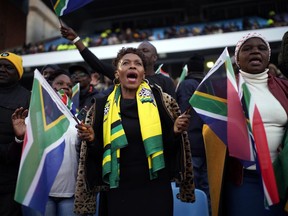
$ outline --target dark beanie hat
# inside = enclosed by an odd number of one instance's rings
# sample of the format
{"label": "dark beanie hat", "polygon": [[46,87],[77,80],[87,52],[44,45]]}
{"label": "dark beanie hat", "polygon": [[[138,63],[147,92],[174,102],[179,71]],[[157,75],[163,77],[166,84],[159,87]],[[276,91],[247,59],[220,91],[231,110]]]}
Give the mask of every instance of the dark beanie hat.
{"label": "dark beanie hat", "polygon": [[74,65],[73,65],[69,67],[69,73],[72,74],[77,71],[80,71],[85,73],[89,75],[89,77],[91,73],[90,72],[85,66],[78,64]]}
{"label": "dark beanie hat", "polygon": [[70,79],[71,77],[71,75],[67,70],[63,69],[59,68],[61,69],[56,69],[53,74],[50,75],[48,79],[48,82],[52,83],[57,77],[61,75],[65,75],[69,77]]}
{"label": "dark beanie hat", "polygon": [[187,62],[188,72],[193,71],[199,71],[203,72],[204,70],[204,63],[205,59],[202,55],[198,54],[193,54]]}
{"label": "dark beanie hat", "polygon": [[41,70],[41,75],[44,71],[45,70],[48,68],[52,68],[50,69],[56,70],[61,69],[59,65],[55,64],[48,64],[44,66],[43,66]]}

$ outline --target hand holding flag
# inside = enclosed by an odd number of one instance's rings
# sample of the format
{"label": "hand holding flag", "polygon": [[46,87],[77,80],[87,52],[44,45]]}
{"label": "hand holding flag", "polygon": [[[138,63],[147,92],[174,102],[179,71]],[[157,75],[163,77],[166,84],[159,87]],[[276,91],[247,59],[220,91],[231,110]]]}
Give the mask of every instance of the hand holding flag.
{"label": "hand holding flag", "polygon": [[[272,205],[279,202],[278,192],[269,152],[265,129],[261,116],[250,92],[240,74],[239,75],[239,85],[238,87],[232,65],[227,48],[226,48],[208,73],[199,85],[197,89],[192,96],[189,101],[191,105],[203,120],[228,148],[230,156],[236,157],[242,162],[244,166],[254,164],[259,164],[259,171],[261,174],[265,197],[269,205]],[[244,99],[242,103],[242,96]]]}
{"label": "hand holding flag", "polygon": [[21,160],[19,170],[15,194],[15,200],[23,205],[28,206],[43,213],[45,212],[45,208],[49,193],[60,167],[64,156],[65,140],[66,133],[70,124],[73,120],[73,116],[68,109],[62,102],[60,98],[40,73],[38,70],[35,70],[30,104],[26,127],[26,132],[24,140]]}

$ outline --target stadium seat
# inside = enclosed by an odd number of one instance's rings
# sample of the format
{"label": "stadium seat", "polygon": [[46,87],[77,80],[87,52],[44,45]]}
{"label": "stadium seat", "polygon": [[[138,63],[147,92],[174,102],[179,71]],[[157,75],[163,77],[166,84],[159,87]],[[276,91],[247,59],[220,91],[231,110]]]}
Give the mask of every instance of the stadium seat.
{"label": "stadium seat", "polygon": [[99,216],[99,198],[100,194],[98,193],[97,192],[96,199],[96,211],[95,216]]}
{"label": "stadium seat", "polygon": [[209,216],[208,203],[207,197],[203,190],[195,189],[195,193],[196,199],[194,203],[186,203],[177,198],[177,194],[179,193],[179,187],[177,187],[176,188],[175,183],[172,183],[173,196],[174,202],[174,216]]}

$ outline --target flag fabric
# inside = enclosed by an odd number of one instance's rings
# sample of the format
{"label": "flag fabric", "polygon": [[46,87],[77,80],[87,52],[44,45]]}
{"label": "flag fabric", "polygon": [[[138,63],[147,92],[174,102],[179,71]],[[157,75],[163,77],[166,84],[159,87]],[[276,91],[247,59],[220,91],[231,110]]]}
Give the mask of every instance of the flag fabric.
{"label": "flag fabric", "polygon": [[[248,129],[253,133],[253,139],[256,151],[255,155],[257,159],[256,163],[259,167],[261,175],[264,192],[267,203],[269,206],[275,204],[279,202],[279,197],[277,185],[269,150],[266,134],[264,126],[258,107],[257,107],[245,82],[244,81],[240,81],[243,93],[244,103],[243,101],[244,111],[248,117],[249,121],[248,122]],[[241,74],[239,74],[240,80],[243,80]]]}
{"label": "flag fabric", "polygon": [[75,115],[79,112],[79,108],[80,90],[80,84],[78,83],[72,87],[72,95],[71,100],[65,93],[63,89],[59,90],[58,93],[62,101],[74,116]]}
{"label": "flag fabric", "polygon": [[[209,127],[220,139],[228,147],[229,155],[237,158],[242,162],[243,166],[248,166],[255,164],[262,177],[263,189],[267,203],[270,205],[277,203],[279,200],[276,183],[268,147],[264,125],[260,114],[256,105],[253,101],[249,90],[240,74],[238,85],[237,84],[232,65],[227,48],[226,48],[217,60],[215,64],[201,82],[189,101],[191,105],[203,120]],[[241,136],[241,140],[236,138]]]}
{"label": "flag fabric", "polygon": [[184,80],[188,73],[188,67],[186,63],[183,68],[177,84],[175,91],[177,91],[178,88],[181,82]]}
{"label": "flag fabric", "polygon": [[58,93],[62,101],[70,111],[73,115],[76,115],[77,114],[76,109],[76,108],[73,102],[65,93],[63,89],[61,89],[56,93]]}
{"label": "flag fabric", "polygon": [[[211,205],[211,209],[212,215],[218,215],[221,197],[220,196],[222,188],[223,174],[227,149],[226,146],[220,138],[210,129],[208,125],[204,124],[203,126],[203,130],[202,130],[205,148],[207,164],[209,190],[214,192],[210,193]],[[214,162],[217,161],[217,163]]]}
{"label": "flag fabric", "polygon": [[[282,148],[278,156],[274,162],[273,163],[276,181],[277,181],[279,195],[284,201],[286,194],[286,192],[288,188],[288,171],[287,173],[288,167],[288,156],[287,158],[288,152],[288,131],[286,127],[286,131],[283,140],[283,145],[280,147]],[[288,208],[287,211],[288,213]]]}
{"label": "flag fabric", "polygon": [[[243,110],[243,106],[241,102],[242,94],[243,96],[241,89],[239,92],[240,87],[243,83],[241,78],[238,86],[236,80],[236,79],[231,60],[229,54],[226,49],[225,55],[226,57],[226,65],[227,71],[226,69],[227,79],[227,102],[228,100],[227,107],[228,105],[227,114],[228,118],[227,125],[227,139],[229,150],[229,154],[234,157],[241,159],[244,166],[249,166],[252,164],[251,161],[255,161],[255,151],[254,147],[253,138],[251,135],[251,130],[249,130],[246,119],[250,118],[244,114]],[[241,137],[241,139],[235,139],[235,137]],[[245,145],[242,144],[245,143]]]}
{"label": "flag fabric", "polygon": [[26,132],[24,140],[22,153],[17,182],[15,196],[15,200],[23,205],[30,207],[43,213],[45,212],[45,208],[49,193],[62,162],[65,145],[65,140],[64,138],[71,121],[74,121],[72,115],[67,108],[62,102],[58,94],[57,94],[43,77],[38,70],[35,70],[30,104],[28,116],[26,120]]}
{"label": "flag fabric", "polygon": [[155,74],[160,74],[160,71],[163,65],[164,64],[160,64],[156,71],[155,70]]}
{"label": "flag fabric", "polygon": [[[244,115],[241,102],[240,102],[238,89],[232,65],[227,48],[226,48],[220,56],[214,65],[201,82],[189,101],[192,106],[205,122],[229,148],[230,155],[245,161],[249,161],[253,160],[249,132],[247,128],[245,115]],[[234,138],[239,136],[243,139],[240,140]],[[247,143],[247,145],[243,147],[243,143]]]}
{"label": "flag fabric", "polygon": [[227,93],[226,89],[227,89],[225,62],[225,54],[224,51],[211,69],[204,78],[190,99],[189,102],[194,109],[208,126],[212,129],[217,136],[227,145]]}
{"label": "flag fabric", "polygon": [[57,16],[62,16],[69,13],[74,11],[80,8],[93,1],[94,0],[51,0],[51,2],[53,5],[54,10]]}
{"label": "flag fabric", "polygon": [[165,72],[162,68],[163,64],[159,65],[159,66],[155,72],[155,74],[159,74],[163,75],[167,77],[170,77],[169,73]]}
{"label": "flag fabric", "polygon": [[72,95],[71,99],[76,109],[76,113],[80,112],[79,111],[80,97],[80,83],[78,83],[74,85],[72,89]]}

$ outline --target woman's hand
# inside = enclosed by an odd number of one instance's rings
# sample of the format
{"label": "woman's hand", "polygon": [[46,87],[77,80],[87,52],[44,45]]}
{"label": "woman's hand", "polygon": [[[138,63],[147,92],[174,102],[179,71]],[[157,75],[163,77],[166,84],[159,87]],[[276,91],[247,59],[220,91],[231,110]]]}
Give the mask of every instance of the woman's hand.
{"label": "woman's hand", "polygon": [[24,139],[24,137],[26,130],[25,118],[26,118],[28,114],[28,110],[23,108],[24,107],[20,107],[15,110],[11,117],[12,119],[12,123],[15,135],[17,139],[22,140]]}
{"label": "woman's hand", "polygon": [[60,31],[63,37],[71,41],[72,41],[78,36],[75,31],[71,28],[69,27],[61,26],[60,29]]}
{"label": "woman's hand", "polygon": [[77,129],[78,135],[78,137],[82,140],[86,141],[91,142],[94,140],[95,136],[93,128],[89,125],[81,123],[75,126],[78,130]]}
{"label": "woman's hand", "polygon": [[74,43],[74,44],[79,51],[81,52],[82,51],[86,48],[85,44],[83,43],[81,39],[77,40],[77,42],[73,42],[73,40],[77,38],[78,36],[76,32],[71,28],[69,27],[61,26],[60,29],[62,36],[67,39]]}
{"label": "woman's hand", "polygon": [[175,120],[174,125],[174,133],[178,134],[183,132],[187,130],[190,122],[190,118],[191,116],[185,112],[185,113],[182,114]]}

